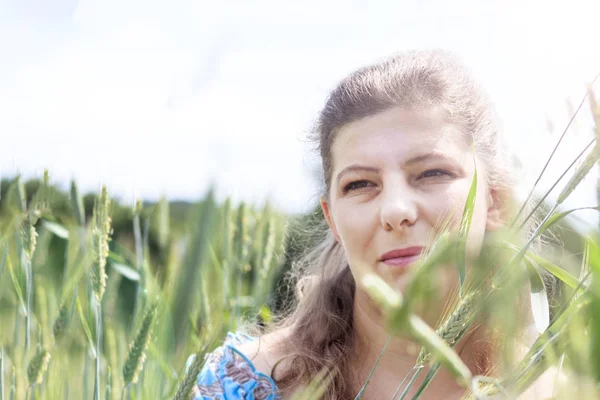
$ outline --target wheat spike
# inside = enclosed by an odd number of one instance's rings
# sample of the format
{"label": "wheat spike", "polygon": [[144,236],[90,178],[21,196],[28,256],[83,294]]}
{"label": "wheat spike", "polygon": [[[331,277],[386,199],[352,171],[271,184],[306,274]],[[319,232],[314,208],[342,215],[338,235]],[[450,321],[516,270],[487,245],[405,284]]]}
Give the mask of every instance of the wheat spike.
{"label": "wheat spike", "polygon": [[62,336],[66,328],[69,321],[69,311],[64,301],[60,306],[58,315],[53,325],[53,334],[56,342]]}
{"label": "wheat spike", "polygon": [[109,243],[112,232],[111,229],[111,219],[109,215],[110,200],[105,186],[103,186],[101,194],[94,207],[93,216],[93,246],[95,253],[95,258],[91,273],[92,282],[94,293],[98,301],[101,302],[106,286],[106,271],[105,273],[106,262],[109,252]]}
{"label": "wheat spike", "polygon": [[558,196],[556,204],[559,205],[563,203],[564,201],[575,189],[587,175],[600,159],[600,144],[596,143],[593,149],[587,156],[571,178],[565,187]]}
{"label": "wheat spike", "polygon": [[[461,335],[467,327],[473,316],[473,302],[476,292],[472,291],[465,295],[457,304],[453,313],[448,316],[436,331],[436,334],[442,338],[449,346],[454,346],[460,338]],[[417,365],[423,366],[429,362],[431,358],[431,353],[424,348],[422,348],[417,359]]]}
{"label": "wheat spike", "polygon": [[21,232],[22,239],[23,241],[23,245],[24,251],[28,261],[31,262],[33,257],[34,252],[37,244],[37,240],[38,234],[30,218],[28,218],[26,225]]}
{"label": "wheat spike", "polygon": [[27,374],[28,380],[30,385],[41,384],[43,379],[43,375],[47,368],[51,356],[49,352],[42,349],[37,352],[31,360],[28,365],[27,370]]}
{"label": "wheat spike", "polygon": [[205,351],[204,349],[193,355],[193,360],[186,372],[183,379],[180,384],[177,392],[174,399],[177,400],[188,400],[195,383],[197,375],[199,374],[201,369],[204,362],[204,355]]}
{"label": "wheat spike", "polygon": [[152,326],[153,324],[157,309],[157,305],[155,303],[147,312],[145,316],[140,329],[136,337],[130,346],[130,349],[127,360],[123,368],[123,378],[125,386],[131,383],[137,383],[138,374],[142,370],[145,357],[145,352],[150,339]]}

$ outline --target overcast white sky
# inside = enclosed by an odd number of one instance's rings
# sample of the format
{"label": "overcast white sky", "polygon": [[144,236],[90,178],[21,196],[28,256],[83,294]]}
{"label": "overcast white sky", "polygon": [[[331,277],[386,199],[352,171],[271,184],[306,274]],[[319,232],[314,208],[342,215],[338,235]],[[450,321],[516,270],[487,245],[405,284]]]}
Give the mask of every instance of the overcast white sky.
{"label": "overcast white sky", "polygon": [[[211,182],[216,182],[219,198],[228,195],[260,205],[268,195],[279,208],[290,212],[305,211],[316,203],[317,187],[311,175],[314,163],[304,139],[328,93],[342,77],[358,67],[399,50],[412,48],[443,47],[457,52],[482,81],[497,104],[510,144],[526,164],[525,185],[535,176],[568,119],[567,98],[577,105],[585,91],[585,86],[600,70],[598,29],[600,1],[574,0],[554,3],[547,0],[379,1],[288,1],[106,0],[0,0],[0,175],[40,176],[47,166],[54,181],[66,185],[73,177],[87,190],[95,190],[104,182],[115,196],[132,203],[135,196],[154,200],[163,193],[172,199],[199,199]],[[549,176],[553,178],[572,153],[592,136],[587,107]],[[576,193],[569,206],[596,205],[595,173]],[[556,128],[554,135],[547,132],[548,118]],[[595,214],[579,214],[589,221]]]}

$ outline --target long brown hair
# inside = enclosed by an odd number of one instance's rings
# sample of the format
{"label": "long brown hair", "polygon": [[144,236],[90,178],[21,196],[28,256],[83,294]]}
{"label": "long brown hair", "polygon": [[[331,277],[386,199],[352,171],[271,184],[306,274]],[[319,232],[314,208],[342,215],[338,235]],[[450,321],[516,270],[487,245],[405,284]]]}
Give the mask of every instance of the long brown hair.
{"label": "long brown hair", "polygon": [[[337,133],[347,124],[397,106],[412,110],[440,110],[447,120],[457,125],[474,144],[475,150],[489,172],[486,177],[488,186],[496,189],[504,203],[502,209],[507,219],[513,198],[511,166],[499,133],[493,107],[468,70],[450,53],[440,50],[403,52],[358,70],[347,77],[332,91],[318,118],[312,138],[322,159],[323,177],[323,195],[327,199],[331,184],[332,164],[331,149]],[[349,399],[356,395],[356,387],[350,379],[349,358],[354,341],[353,312],[356,286],[342,247],[334,238],[324,221],[318,228],[321,236],[316,245],[294,264],[291,274],[292,280],[297,288],[297,299],[274,329],[288,328],[289,332],[284,341],[291,358],[287,368],[279,375],[275,365],[272,375],[282,391],[307,382],[324,368],[330,370],[333,378],[324,399]]]}

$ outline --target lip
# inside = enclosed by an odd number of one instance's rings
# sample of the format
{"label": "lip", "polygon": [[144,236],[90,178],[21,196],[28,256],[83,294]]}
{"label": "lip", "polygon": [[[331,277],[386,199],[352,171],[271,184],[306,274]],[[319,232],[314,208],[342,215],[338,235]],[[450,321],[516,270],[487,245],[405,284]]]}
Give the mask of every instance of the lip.
{"label": "lip", "polygon": [[388,265],[393,266],[405,266],[413,263],[418,260],[420,255],[423,250],[423,246],[413,246],[400,249],[396,249],[385,253],[380,257],[380,261]]}

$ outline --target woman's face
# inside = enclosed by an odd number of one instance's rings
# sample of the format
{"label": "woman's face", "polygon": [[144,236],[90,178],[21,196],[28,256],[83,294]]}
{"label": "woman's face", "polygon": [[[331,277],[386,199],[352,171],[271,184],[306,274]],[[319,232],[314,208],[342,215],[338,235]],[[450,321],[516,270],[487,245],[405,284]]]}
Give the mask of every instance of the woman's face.
{"label": "woman's face", "polygon": [[[433,112],[416,113],[400,108],[393,108],[346,125],[337,133],[332,148],[332,173],[329,199],[322,199],[321,203],[326,219],[336,238],[342,245],[355,278],[360,266],[366,267],[392,281],[401,291],[405,285],[408,271],[422,249],[432,242],[440,221],[449,216],[454,227],[459,225],[475,169],[473,155],[470,144],[454,125],[446,123]],[[499,213],[494,205],[495,191],[488,189],[485,183],[486,172],[483,164],[477,159],[478,183],[475,208],[467,244],[470,254],[479,254],[485,232],[501,225]],[[454,275],[451,270],[444,280]]]}

